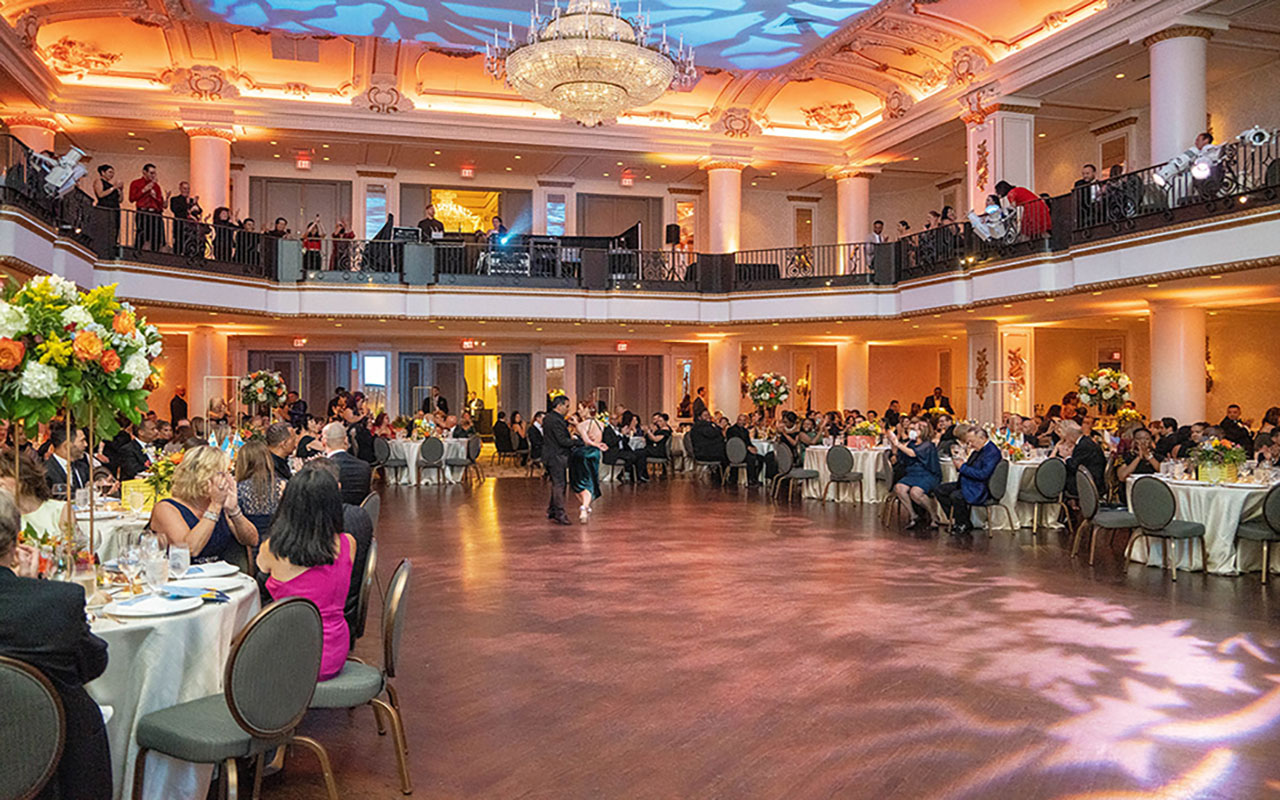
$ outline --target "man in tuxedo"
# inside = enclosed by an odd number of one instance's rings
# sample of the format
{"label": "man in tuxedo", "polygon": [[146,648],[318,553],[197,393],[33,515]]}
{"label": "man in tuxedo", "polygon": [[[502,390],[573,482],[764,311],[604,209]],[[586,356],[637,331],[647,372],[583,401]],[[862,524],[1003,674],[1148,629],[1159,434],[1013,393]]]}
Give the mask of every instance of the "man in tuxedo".
{"label": "man in tuxedo", "polygon": [[[749,428],[749,417],[745,414],[739,414],[735,424],[728,427],[725,433],[725,440],[733,438],[741,440],[747,447],[746,466],[748,482],[748,486],[760,486],[760,471],[764,461],[752,443]],[[736,474],[734,478],[736,486]]]}
{"label": "man in tuxedo", "polygon": [[283,408],[285,412],[285,420],[296,430],[301,430],[305,428],[308,414],[308,406],[306,401],[301,400],[299,394],[295,391],[289,391],[286,396],[286,402]]}
{"label": "man in tuxedo", "polygon": [[884,233],[884,224],[883,220],[875,220],[873,223],[873,228],[870,237],[870,242],[876,244],[884,243],[886,240]]}
{"label": "man in tuxedo", "polygon": [[624,481],[628,475],[636,482],[647,483],[648,479],[644,468],[646,456],[644,450],[635,450],[631,448],[630,439],[636,433],[637,419],[632,412],[628,411],[622,415],[620,428],[613,425],[604,426],[603,439],[608,448],[602,455],[602,462],[612,466],[621,462],[624,466]]}
{"label": "man in tuxedo", "polygon": [[721,430],[711,419],[710,413],[704,409],[701,415],[697,420],[687,435],[691,437],[695,460],[699,461],[718,462],[722,467],[728,463],[725,448],[724,436]]}
{"label": "man in tuxedo", "polygon": [[343,502],[358,506],[370,492],[372,468],[369,463],[348,452],[348,436],[345,424],[338,422],[333,422],[326,425],[321,432],[321,439],[326,457],[333,461],[338,467]]}
{"label": "man in tuxedo", "polygon": [[937,407],[942,408],[946,413],[954,415],[954,411],[951,405],[950,398],[944,395],[941,387],[935,387],[932,394],[925,397],[922,407],[926,411],[932,408]]}
{"label": "man in tuxedo", "polygon": [[61,700],[65,716],[65,744],[55,773],[39,797],[66,800],[98,800],[112,796],[112,774],[108,740],[100,709],[84,689],[85,684],[101,675],[108,665],[107,643],[91,633],[86,619],[84,590],[72,583],[37,579],[38,554],[31,547],[16,543],[22,521],[11,494],[0,492],[0,655],[19,660],[39,670],[52,683]]}
{"label": "man in tuxedo", "polygon": [[273,466],[276,476],[286,481],[292,477],[292,471],[289,465],[288,458],[294,451],[296,444],[296,433],[290,424],[283,422],[276,422],[269,426],[265,434],[265,441],[272,455]]}
{"label": "man in tuxedo", "polygon": [[182,420],[188,419],[188,404],[186,398],[186,389],[182,386],[177,386],[174,395],[170,401],[170,421],[173,426],[177,427]]}
{"label": "man in tuxedo", "polygon": [[900,405],[899,401],[895,399],[891,401],[888,408],[884,413],[882,419],[885,428],[897,427],[901,418]]}
{"label": "man in tuxedo", "polygon": [[531,457],[541,458],[542,454],[544,437],[543,420],[546,412],[538,411],[533,416],[531,423],[527,428],[526,432],[526,436],[529,446],[529,453]]}
{"label": "man in tuxedo", "polygon": [[506,412],[502,411],[497,411],[496,420],[492,427],[492,433],[495,447],[498,453],[511,452],[514,450],[514,444],[511,439],[511,430],[509,425],[506,420]]}
{"label": "man in tuxedo", "polygon": [[990,497],[988,481],[1003,457],[998,448],[991,442],[985,430],[975,426],[966,434],[966,442],[972,452],[958,471],[960,480],[940,484],[936,491],[939,502],[953,519],[952,535],[962,535],[969,533],[972,529],[970,506],[985,503]]}
{"label": "man in tuxedo", "polygon": [[431,415],[437,410],[446,415],[449,415],[449,409],[448,402],[436,386],[430,386],[430,395],[424,399],[422,406],[422,411],[427,415]]}
{"label": "man in tuxedo", "polygon": [[696,396],[693,402],[692,411],[692,418],[696,424],[701,419],[703,412],[707,412],[708,408],[706,401],[706,387],[698,387],[696,391]]}
{"label": "man in tuxedo", "polygon": [[581,441],[571,434],[565,416],[569,403],[567,396],[559,395],[552,399],[550,409],[542,418],[543,438],[542,460],[552,482],[547,514],[548,519],[563,526],[572,524],[564,511],[564,498],[567,481],[567,472],[572,448]]}
{"label": "man in tuxedo", "polygon": [[47,482],[51,488],[55,486],[69,486],[74,491],[87,486],[90,478],[90,466],[84,456],[87,445],[86,437],[83,429],[75,428],[70,437],[65,422],[55,422],[50,427],[49,432],[50,456],[45,465]]}
{"label": "man in tuxedo", "polygon": [[1239,405],[1233,403],[1227,407],[1226,415],[1219,425],[1223,432],[1223,437],[1244,449],[1247,454],[1252,455],[1253,445],[1253,435],[1247,426],[1241,420],[1241,409]]}
{"label": "man in tuxedo", "polygon": [[153,454],[149,452],[151,443],[156,438],[156,423],[149,419],[144,418],[140,423],[132,427],[132,434],[115,449],[112,468],[120,481],[130,480],[148,469],[153,459]]}
{"label": "man in tuxedo", "polygon": [[1084,430],[1077,422],[1070,420],[1063,420],[1058,427],[1060,439],[1053,455],[1065,459],[1068,477],[1065,493],[1074,497],[1077,491],[1075,477],[1079,468],[1084,467],[1091,475],[1097,487],[1101,489],[1106,486],[1105,479],[1107,459],[1101,448],[1092,437],[1084,435]]}

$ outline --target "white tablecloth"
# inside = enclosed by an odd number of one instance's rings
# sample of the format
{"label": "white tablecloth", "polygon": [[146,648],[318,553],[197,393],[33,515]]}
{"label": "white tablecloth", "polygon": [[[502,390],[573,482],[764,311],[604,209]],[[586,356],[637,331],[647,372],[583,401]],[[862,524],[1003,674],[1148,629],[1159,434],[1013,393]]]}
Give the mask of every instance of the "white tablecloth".
{"label": "white tablecloth", "polygon": [[[85,687],[99,705],[112,707],[113,715],[107,726],[116,798],[130,796],[137,750],[135,732],[138,720],[147,713],[222,691],[223,669],[233,637],[260,608],[257,585],[246,577],[245,588],[233,591],[227,604],[208,603],[196,610],[172,616],[147,619],[135,619],[122,623],[102,618],[91,625],[93,632],[109,643],[107,672]],[[144,796],[150,800],[205,797],[213,767],[209,765],[193,765],[153,753],[149,755]]]}
{"label": "white tablecloth", "polygon": [[[876,480],[878,468],[889,448],[876,447],[865,450],[850,449],[854,461],[853,472],[862,474],[860,501],[867,503],[878,502],[884,498],[887,487],[881,487]],[[804,468],[815,470],[819,473],[819,479],[805,482],[804,497],[821,499],[823,489],[829,477],[826,460],[829,447],[818,445],[807,447],[804,457]],[[837,484],[828,492],[828,497],[839,502],[853,502],[851,484]]]}
{"label": "white tablecloth", "polygon": [[[1017,501],[1019,490],[1024,484],[1029,488],[1033,485],[1035,469],[1041,461],[1031,460],[1010,463],[1009,476],[1004,495],[1001,500],[1001,505],[1010,510],[1014,521],[1020,527],[1031,527],[1035,512],[1035,504]],[[957,468],[950,459],[942,459],[941,464],[944,483],[958,480]],[[996,530],[1010,530],[1008,517],[1002,512],[994,512],[991,517],[992,528]],[[974,526],[985,527],[988,510],[975,509],[971,510],[971,522]],[[1056,517],[1053,511],[1041,511],[1042,516],[1041,527],[1061,527],[1056,521],[1047,521],[1052,517]]]}
{"label": "white tablecloth", "polygon": [[[1240,548],[1236,548],[1235,535],[1240,519],[1258,515],[1269,486],[1261,485],[1218,485],[1193,481],[1166,481],[1177,500],[1176,519],[1205,524],[1205,543],[1210,573],[1231,575],[1261,569],[1261,545],[1255,542],[1244,542]],[[1151,566],[1161,566],[1163,557],[1162,544],[1153,542],[1149,546],[1141,540],[1134,544],[1131,556],[1133,560],[1146,563]],[[1175,549],[1179,556],[1176,563],[1178,569],[1195,570],[1202,569],[1198,543],[1193,545],[1178,545]],[[1138,479],[1131,476],[1129,484]]]}
{"label": "white tablecloth", "polygon": [[[127,513],[121,516],[108,519],[95,518],[94,525],[95,550],[102,562],[116,559],[131,534],[141,533],[149,523],[150,512],[144,512],[136,517]],[[81,519],[77,524],[84,536],[88,536],[89,522]]]}
{"label": "white tablecloth", "polygon": [[[418,473],[418,455],[423,440],[401,439],[387,439],[392,457],[404,459],[408,463],[407,467],[390,469],[389,481],[402,485],[434,484],[438,482],[438,471],[434,469],[425,470],[421,477]],[[445,449],[444,454],[445,460],[466,458],[467,439],[443,439]],[[446,482],[457,483],[461,478],[462,468],[445,468]]]}

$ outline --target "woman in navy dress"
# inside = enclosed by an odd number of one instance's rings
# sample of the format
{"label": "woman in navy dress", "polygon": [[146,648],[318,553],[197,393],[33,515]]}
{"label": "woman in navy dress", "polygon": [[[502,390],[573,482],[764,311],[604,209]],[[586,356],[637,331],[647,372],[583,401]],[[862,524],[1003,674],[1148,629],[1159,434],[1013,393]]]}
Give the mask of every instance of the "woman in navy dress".
{"label": "woman in navy dress", "polygon": [[[901,504],[911,516],[906,529],[940,525],[935,515],[934,505],[927,495],[941,483],[941,471],[937,449],[931,439],[932,432],[928,423],[922,421],[908,428],[908,440],[904,442],[891,430],[886,434],[891,450],[906,467],[905,472],[893,488]],[[929,524],[925,523],[917,508],[924,509],[930,520]]]}

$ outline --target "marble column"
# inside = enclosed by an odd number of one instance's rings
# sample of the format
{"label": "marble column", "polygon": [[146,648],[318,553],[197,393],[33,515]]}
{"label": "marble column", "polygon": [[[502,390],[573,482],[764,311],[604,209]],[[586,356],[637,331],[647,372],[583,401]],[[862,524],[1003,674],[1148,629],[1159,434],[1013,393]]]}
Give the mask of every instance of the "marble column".
{"label": "marble column", "polygon": [[[835,180],[837,191],[837,226],[836,243],[841,244],[853,244],[869,242],[871,230],[870,207],[870,182],[879,169],[849,166],[830,172],[829,177]],[[841,274],[866,271],[870,264],[860,258],[849,248],[841,248],[839,254],[839,270]]]}
{"label": "marble column", "polygon": [[708,173],[709,221],[709,252],[713,254],[732,253],[740,250],[741,186],[741,172],[749,163],[738,159],[709,158],[699,164]]}
{"label": "marble column", "polygon": [[851,340],[847,342],[841,342],[836,345],[837,357],[837,408],[842,411],[857,409],[864,413],[868,410],[869,396],[869,345],[864,341]]}
{"label": "marble column", "polygon": [[965,97],[961,102],[967,108],[961,119],[966,123],[967,149],[967,196],[969,209],[980,211],[985,210],[987,196],[995,193],[995,183],[1005,181],[1015,186],[1022,186],[1036,192],[1034,155],[1035,141],[1035,113],[1041,101],[1028,98],[1008,97],[991,97],[980,90]]}
{"label": "marble column", "polygon": [[1150,97],[1151,163],[1161,164],[1192,146],[1197,135],[1207,127],[1206,72],[1207,42],[1212,33],[1208,28],[1180,24],[1147,37],[1142,42],[1148,48],[1150,76],[1149,83]]}
{"label": "marble column", "polygon": [[1206,412],[1206,313],[1204,309],[1174,303],[1148,301],[1150,312],[1149,328],[1151,360],[1150,391],[1151,401],[1150,418],[1172,416],[1184,425],[1204,420]]}
{"label": "marble column", "polygon": [[1001,339],[998,324],[995,320],[974,320],[966,325],[967,333],[967,362],[963,380],[956,388],[966,387],[966,416],[980,423],[999,424],[1002,408],[1003,385],[996,382],[1001,381]]}
{"label": "marble column", "polygon": [[228,347],[227,336],[210,326],[197,326],[188,336],[187,365],[187,384],[190,416],[206,417],[210,398],[220,396],[229,401],[234,388],[230,381],[205,381],[206,376],[223,376],[228,374]]}
{"label": "marble column", "polygon": [[54,151],[56,134],[59,129],[57,122],[49,118],[28,114],[17,114],[12,116],[6,116],[4,120],[10,134],[35,152],[47,151]]}
{"label": "marble column", "polygon": [[[192,195],[199,198],[201,208],[211,216],[218,207],[230,205],[230,145],[234,138],[233,132],[225,128],[202,127],[187,127],[190,158],[189,171]],[[242,213],[247,213],[247,209],[241,209]]]}
{"label": "marble column", "polygon": [[741,343],[736,337],[726,337],[708,342],[709,389],[709,407],[714,411],[720,411],[732,419],[736,418],[742,407],[741,378]]}

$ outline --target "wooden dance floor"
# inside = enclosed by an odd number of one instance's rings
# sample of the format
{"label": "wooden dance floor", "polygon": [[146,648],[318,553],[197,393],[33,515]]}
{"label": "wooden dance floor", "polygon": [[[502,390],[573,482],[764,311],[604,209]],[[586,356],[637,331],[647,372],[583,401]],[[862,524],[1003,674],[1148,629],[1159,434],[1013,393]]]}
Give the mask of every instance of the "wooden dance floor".
{"label": "wooden dance floor", "polygon": [[[412,599],[398,686],[404,707],[416,798],[912,798],[1280,798],[1280,636],[1276,633],[1277,587],[1260,588],[1257,574],[1232,578],[1183,573],[1176,585],[1154,568],[1122,565],[1101,539],[1097,567],[1070,561],[1058,532],[1033,545],[1029,531],[957,544],[944,535],[920,538],[879,527],[873,509],[813,501],[775,507],[745,489],[724,491],[683,481],[608,487],[590,524],[556,528],[544,521],[545,483],[521,478],[491,479],[476,488],[393,487],[385,491],[379,539],[383,583],[401,557],[413,560]],[[399,797],[392,738],[376,736],[371,711],[312,713],[303,730],[329,746],[343,798]],[[316,762],[299,751],[263,789],[266,798],[323,798]],[[357,654],[381,661],[374,619]]]}

